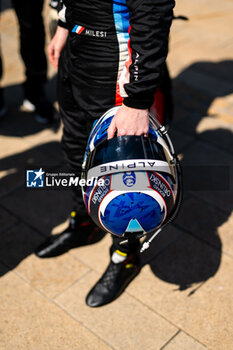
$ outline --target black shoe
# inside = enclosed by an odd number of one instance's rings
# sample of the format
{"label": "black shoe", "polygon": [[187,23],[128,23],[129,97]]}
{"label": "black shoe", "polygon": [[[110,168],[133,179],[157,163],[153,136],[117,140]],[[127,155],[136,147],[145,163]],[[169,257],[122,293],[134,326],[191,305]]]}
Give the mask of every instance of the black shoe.
{"label": "black shoe", "polygon": [[[109,303],[117,298],[124,290],[133,278],[138,274],[140,270],[139,261],[139,257],[136,253],[128,256],[121,252],[117,251],[113,253],[113,254],[109,265],[101,278],[91,290],[88,294],[86,298],[86,304],[91,307],[98,307]],[[115,254],[125,255],[125,260],[121,262],[115,262],[114,255]]]}
{"label": "black shoe", "polygon": [[89,217],[78,220],[75,216],[76,216],[75,212],[71,212],[70,226],[63,232],[57,235],[53,235],[47,240],[38,247],[35,251],[36,255],[41,258],[48,258],[58,256],[63,254],[73,248],[90,244],[95,243],[103,238],[104,232],[91,221]]}

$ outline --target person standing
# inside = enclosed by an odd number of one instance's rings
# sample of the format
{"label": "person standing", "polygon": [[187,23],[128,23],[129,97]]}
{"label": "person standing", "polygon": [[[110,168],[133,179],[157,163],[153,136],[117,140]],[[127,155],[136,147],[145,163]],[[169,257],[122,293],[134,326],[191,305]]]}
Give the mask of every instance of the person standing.
{"label": "person standing", "polygon": [[[98,1],[90,0],[82,1],[64,0],[60,5],[58,28],[48,48],[50,62],[58,69],[58,85],[57,89],[61,115],[64,125],[62,143],[66,158],[71,170],[80,174],[83,157],[92,123],[111,107],[120,106],[108,129],[108,138],[126,135],[142,135],[147,136],[149,125],[148,113],[154,102],[155,93],[158,88],[165,63],[168,50],[168,37],[173,14],[174,0],[106,0]],[[126,244],[120,244],[121,238],[114,237],[110,253],[111,257],[109,265],[101,278],[87,295],[86,304],[92,307],[97,307],[108,303],[117,298],[127,285],[139,271],[139,259],[137,251],[139,246],[139,241],[131,241]],[[90,242],[98,231],[87,215],[83,202],[80,187],[74,191],[74,209],[71,214],[70,226],[62,233],[51,237],[36,250],[36,255],[42,258],[56,256],[74,247]]]}
{"label": "person standing", "polygon": [[44,0],[30,1],[32,0],[11,0],[19,23],[20,35],[20,51],[25,67],[25,73],[26,79],[23,85],[23,89],[24,97],[23,106],[26,110],[35,112],[36,118],[37,121],[43,124],[54,122],[54,110],[45,93],[45,84],[47,80],[47,59],[45,53],[45,32],[42,14]]}

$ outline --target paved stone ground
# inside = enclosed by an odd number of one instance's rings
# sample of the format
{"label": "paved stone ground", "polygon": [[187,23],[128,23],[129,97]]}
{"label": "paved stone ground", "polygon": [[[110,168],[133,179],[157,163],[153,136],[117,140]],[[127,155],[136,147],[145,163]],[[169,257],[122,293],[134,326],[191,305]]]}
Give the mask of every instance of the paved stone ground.
{"label": "paved stone ground", "polygon": [[[119,299],[107,306],[92,310],[85,305],[85,296],[103,271],[108,261],[109,236],[94,245],[73,250],[63,256],[45,261],[33,256],[33,250],[53,230],[59,231],[72,205],[68,191],[26,191],[25,186],[25,168],[44,167],[49,166],[59,170],[64,164],[59,143],[61,131],[42,127],[34,121],[33,115],[18,110],[22,100],[20,84],[23,80],[23,68],[18,52],[18,34],[15,16],[11,9],[5,9],[1,17],[2,46],[5,68],[5,74],[2,83],[5,88],[9,114],[0,123],[0,283],[0,350],[22,349],[26,350],[119,349],[162,349],[171,350],[232,349],[233,339],[233,252],[233,192],[232,183],[233,143],[233,34],[232,30],[233,14],[233,4],[231,0],[203,0],[191,1],[179,0],[175,13],[189,16],[189,21],[175,21],[172,28],[168,62],[173,80],[175,107],[175,116],[171,131],[172,138],[181,157],[185,175],[185,190],[183,207],[177,220],[155,240],[151,249],[142,255],[142,271]],[[55,100],[55,73],[51,68],[48,89],[51,100]]]}

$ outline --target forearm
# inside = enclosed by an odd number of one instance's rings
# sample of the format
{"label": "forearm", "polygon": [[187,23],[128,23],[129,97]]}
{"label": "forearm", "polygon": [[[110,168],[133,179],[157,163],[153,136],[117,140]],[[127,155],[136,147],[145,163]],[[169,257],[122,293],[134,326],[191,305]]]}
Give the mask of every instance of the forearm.
{"label": "forearm", "polygon": [[130,53],[132,62],[129,68],[130,78],[129,82],[124,85],[125,90],[128,96],[124,98],[124,104],[130,107],[142,109],[149,108],[153,101],[154,94],[159,84],[162,69],[167,56],[168,48],[168,42],[169,32],[173,14],[174,0],[137,0],[139,1],[128,0],[127,2],[130,12],[130,24],[131,28],[130,33]]}
{"label": "forearm", "polygon": [[48,54],[50,63],[56,68],[58,68],[58,64],[61,52],[63,49],[65,45],[68,35],[68,31],[66,28],[59,26],[57,26],[57,29],[55,34],[48,47]]}

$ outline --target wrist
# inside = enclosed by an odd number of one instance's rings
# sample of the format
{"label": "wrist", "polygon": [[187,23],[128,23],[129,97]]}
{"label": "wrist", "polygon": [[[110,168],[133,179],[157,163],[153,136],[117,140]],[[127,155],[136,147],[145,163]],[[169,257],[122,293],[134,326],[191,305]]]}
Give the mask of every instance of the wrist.
{"label": "wrist", "polygon": [[62,21],[59,19],[57,24],[57,28],[58,27],[62,28],[67,29],[67,23]]}
{"label": "wrist", "polygon": [[153,102],[153,97],[147,96],[142,98],[134,97],[128,97],[124,98],[123,103],[128,107],[129,107],[142,110],[149,110]]}
{"label": "wrist", "polygon": [[128,106],[124,103],[124,100],[122,105],[123,107],[124,108],[130,110],[134,110],[135,112],[135,110],[148,112],[150,110],[147,108],[139,108]]}

